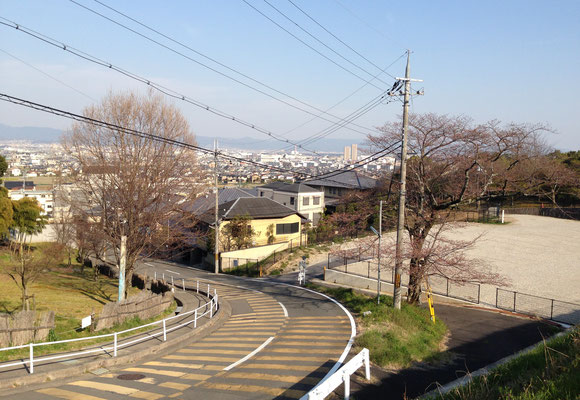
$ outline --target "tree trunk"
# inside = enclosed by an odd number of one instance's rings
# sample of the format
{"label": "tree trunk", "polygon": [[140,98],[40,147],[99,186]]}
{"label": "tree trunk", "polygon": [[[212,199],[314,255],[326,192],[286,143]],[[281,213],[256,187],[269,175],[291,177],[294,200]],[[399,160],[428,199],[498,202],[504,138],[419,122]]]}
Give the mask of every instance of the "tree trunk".
{"label": "tree trunk", "polygon": [[411,259],[410,264],[410,271],[408,291],[408,297],[407,301],[411,304],[416,304],[420,303],[421,291],[422,277],[422,273],[419,260],[415,259]]}

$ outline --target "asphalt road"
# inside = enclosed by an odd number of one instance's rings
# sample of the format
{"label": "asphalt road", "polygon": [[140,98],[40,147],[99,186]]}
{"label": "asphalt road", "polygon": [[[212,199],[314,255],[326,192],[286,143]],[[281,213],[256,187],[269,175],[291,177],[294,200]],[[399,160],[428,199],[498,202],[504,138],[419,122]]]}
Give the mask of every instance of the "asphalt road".
{"label": "asphalt road", "polygon": [[108,371],[97,376],[89,374],[64,382],[49,384],[43,388],[9,397],[16,399],[76,399],[87,400],[136,398],[156,400],[164,398],[201,399],[296,399],[304,395],[324,377],[338,367],[337,362],[347,354],[354,328],[348,315],[338,304],[316,293],[273,280],[252,280],[223,275],[218,276],[172,263],[149,262],[139,268],[141,272],[164,274],[167,279],[193,278],[211,280],[219,295],[232,306],[232,317],[210,335],[169,354],[115,371]]}

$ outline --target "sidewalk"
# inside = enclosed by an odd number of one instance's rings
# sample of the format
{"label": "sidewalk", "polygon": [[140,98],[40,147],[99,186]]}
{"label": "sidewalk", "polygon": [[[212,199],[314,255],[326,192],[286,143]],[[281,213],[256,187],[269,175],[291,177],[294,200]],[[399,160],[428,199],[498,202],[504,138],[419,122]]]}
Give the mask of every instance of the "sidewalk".
{"label": "sidewalk", "polygon": [[[414,398],[465,375],[541,341],[543,337],[548,337],[557,330],[554,324],[501,312],[455,303],[442,304],[435,301],[435,312],[437,317],[444,321],[449,329],[450,335],[444,354],[447,361],[433,364],[418,363],[411,367],[399,371],[387,370],[375,366],[371,366],[371,374],[374,384],[370,384],[357,375],[353,375],[351,385],[351,394],[358,399],[393,399]],[[337,393],[342,396],[342,388]]]}
{"label": "sidewalk", "polygon": [[[28,363],[0,370],[0,396],[17,393],[19,389],[30,390],[40,386],[45,382],[68,378],[89,372],[97,375],[107,372],[106,368],[133,363],[150,356],[169,353],[180,347],[202,338],[221,326],[231,316],[231,308],[227,301],[220,299],[218,312],[211,320],[208,315],[197,320],[197,329],[193,329],[193,323],[167,333],[167,341],[163,341],[163,334],[150,339],[127,346],[119,349],[116,357],[111,353],[104,352],[93,355],[84,355],[79,358],[48,361],[44,363],[34,364],[34,374],[29,374]],[[210,300],[202,293],[196,294],[194,290],[183,291],[175,287],[175,299],[182,308],[180,314],[195,309]],[[156,332],[160,332],[163,328],[156,328],[146,332],[118,340],[119,344],[150,335]],[[166,325],[168,329],[193,318],[193,314],[182,318],[176,318]],[[112,347],[112,341],[89,347],[90,348]]]}

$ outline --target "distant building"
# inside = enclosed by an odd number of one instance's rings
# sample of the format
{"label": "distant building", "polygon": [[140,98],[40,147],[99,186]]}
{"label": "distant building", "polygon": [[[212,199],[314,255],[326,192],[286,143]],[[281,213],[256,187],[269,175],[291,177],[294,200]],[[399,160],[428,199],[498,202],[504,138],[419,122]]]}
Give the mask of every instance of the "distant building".
{"label": "distant building", "polygon": [[379,183],[377,179],[368,177],[355,170],[348,171],[326,178],[307,180],[304,182],[309,186],[317,189],[324,193],[326,206],[333,207],[340,202],[340,198],[350,192],[371,190],[378,186]]}
{"label": "distant building", "polygon": [[350,161],[351,159],[351,147],[349,146],[345,146],[344,149],[344,160],[346,161]]}
{"label": "distant building", "polygon": [[358,145],[356,144],[352,144],[351,149],[351,160],[353,161],[357,161],[358,159]]}

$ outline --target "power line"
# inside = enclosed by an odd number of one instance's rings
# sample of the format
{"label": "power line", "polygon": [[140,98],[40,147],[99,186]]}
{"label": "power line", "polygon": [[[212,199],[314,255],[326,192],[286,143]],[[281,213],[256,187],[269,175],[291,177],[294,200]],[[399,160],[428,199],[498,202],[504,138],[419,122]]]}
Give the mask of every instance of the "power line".
{"label": "power line", "polygon": [[[308,114],[315,116],[314,112],[305,109],[273,95],[214,68],[150,37],[127,26],[97,11],[74,0],[69,0],[70,2],[94,14],[143,38],[167,50],[226,78],[288,106]],[[296,102],[319,112],[324,111],[319,108],[309,104],[297,98],[270,86],[223,64],[179,42],[175,41],[189,50],[215,63],[252,81],[274,92],[284,96]],[[144,24],[139,22],[109,6],[105,6],[113,11],[140,24],[150,30],[158,32]],[[372,129],[360,125],[354,124],[356,127],[372,131]],[[338,116],[328,113],[324,114],[336,119],[341,119]],[[333,121],[323,117],[318,117],[329,122]],[[361,132],[349,127],[352,131]]]}
{"label": "power line", "polygon": [[[367,74],[372,76],[374,75],[359,65],[350,60],[332,48],[317,37],[288,16],[278,8],[276,7],[267,0],[262,0],[267,4],[286,19],[296,26],[317,42],[350,64]],[[379,78],[377,78],[381,82],[385,84],[389,84],[388,83]],[[374,79],[377,77],[376,76],[372,78]],[[247,3],[247,1],[243,0],[243,1]]]}
{"label": "power line", "polygon": [[20,62],[29,67],[57,82],[93,101],[98,101],[86,93],[85,93],[64,82],[42,70],[29,63],[18,57],[0,48],[0,51]]}
{"label": "power line", "polygon": [[308,18],[330,35],[334,38],[353,52],[373,66],[381,71],[381,73],[385,73],[394,79],[396,77],[388,73],[383,70],[376,64],[346,43],[325,27],[296,4],[291,0],[288,0],[289,4],[290,3]]}
{"label": "power line", "polygon": [[0,24],[13,28],[28,35],[83,59],[98,65],[102,66],[120,73],[134,80],[141,82],[158,91],[168,96],[185,102],[212,113],[223,118],[230,120],[261,133],[281,142],[295,145],[306,151],[318,154],[316,151],[306,148],[300,144],[291,141],[266,129],[249,122],[230,114],[191,98],[155,82],[112,64],[66,44],[4,18],[0,17],[3,21],[8,21],[8,23],[0,21]]}
{"label": "power line", "polygon": [[[27,100],[8,95],[0,92],[0,99],[7,102],[63,117],[80,122],[87,123],[96,126],[120,131],[140,138],[152,140],[175,146],[198,151],[204,153],[213,155],[215,151],[196,145],[172,139],[146,132],[144,132],[88,117]],[[243,163],[252,164],[261,168],[298,175],[309,175],[307,174],[278,167],[271,166],[242,158],[218,152],[218,156],[228,160],[232,160]]]}
{"label": "power line", "polygon": [[[301,43],[315,52],[341,69],[363,81],[370,82],[364,78],[345,67],[324,54],[307,43],[275,21],[267,15],[255,7],[246,0],[241,0],[246,4],[265,18],[284,31]],[[371,83],[370,84],[374,87],[380,90],[384,90],[384,89]]]}

